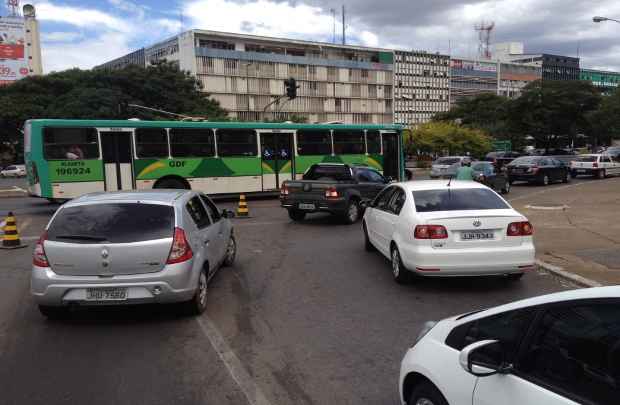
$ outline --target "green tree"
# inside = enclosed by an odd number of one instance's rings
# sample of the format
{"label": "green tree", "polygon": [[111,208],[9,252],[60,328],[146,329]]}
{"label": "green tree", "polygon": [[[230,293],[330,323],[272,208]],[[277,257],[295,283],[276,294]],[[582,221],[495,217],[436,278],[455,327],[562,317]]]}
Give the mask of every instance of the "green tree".
{"label": "green tree", "polygon": [[118,107],[123,103],[137,104],[186,115],[205,117],[211,120],[226,120],[226,111],[221,108],[218,103],[202,92],[200,82],[187,72],[180,71],[174,63],[163,62],[146,68],[135,66],[113,71],[73,69],[41,76],[29,77],[4,87],[0,87],[0,103],[3,107],[0,117],[0,142],[20,140],[19,131],[25,120],[33,118],[102,119],[124,119],[132,117],[148,120],[171,119],[167,115],[136,109],[123,110]]}
{"label": "green tree", "polygon": [[420,126],[412,131],[411,136],[406,144],[409,153],[414,154],[427,154],[431,155],[436,154],[459,155],[469,154],[475,157],[483,157],[492,147],[492,143],[491,139],[484,131],[463,126],[450,122],[431,122]]}
{"label": "green tree", "polygon": [[616,89],[611,95],[602,98],[599,108],[597,110],[589,112],[586,117],[589,123],[591,130],[591,143],[596,146],[603,144],[609,144],[612,139],[620,139],[620,89]]}

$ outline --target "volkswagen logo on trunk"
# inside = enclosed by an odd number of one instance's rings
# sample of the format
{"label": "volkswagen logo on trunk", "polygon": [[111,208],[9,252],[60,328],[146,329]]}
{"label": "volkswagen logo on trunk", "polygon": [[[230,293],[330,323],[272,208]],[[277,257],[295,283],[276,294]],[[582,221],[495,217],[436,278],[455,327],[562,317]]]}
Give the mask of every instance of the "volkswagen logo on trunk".
{"label": "volkswagen logo on trunk", "polygon": [[109,254],[109,252],[107,248],[103,248],[101,252],[101,257],[104,259],[108,258]]}
{"label": "volkswagen logo on trunk", "polygon": [[481,226],[481,222],[480,220],[476,220],[473,222],[473,226],[475,227],[479,227]]}
{"label": "volkswagen logo on trunk", "polygon": [[312,187],[312,185],[310,184],[304,184],[303,187],[303,191],[307,192],[311,191]]}

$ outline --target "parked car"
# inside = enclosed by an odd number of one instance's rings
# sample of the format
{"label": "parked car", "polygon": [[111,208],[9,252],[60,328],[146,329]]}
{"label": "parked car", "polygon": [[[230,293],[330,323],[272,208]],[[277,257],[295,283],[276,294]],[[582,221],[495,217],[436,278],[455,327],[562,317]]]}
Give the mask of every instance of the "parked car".
{"label": "parked car", "polygon": [[490,152],[486,155],[484,160],[490,162],[494,163],[498,169],[500,169],[507,164],[511,162],[518,157],[522,156],[522,154],[515,152],[509,151],[511,152]]}
{"label": "parked car", "polygon": [[472,159],[467,156],[449,156],[439,158],[432,163],[430,175],[431,179],[455,177],[458,169],[460,167],[466,162],[471,163]]}
{"label": "parked car", "polygon": [[31,281],[31,290],[42,314],[48,317],[62,317],[69,306],[80,305],[162,303],[183,302],[187,310],[195,314],[202,313],[206,307],[208,281],[222,265],[233,265],[237,248],[232,226],[228,218],[234,214],[225,210],[220,212],[212,201],[203,194],[188,190],[147,190],[134,192],[92,193],[70,201],[61,206],[52,218],[34,248]]}
{"label": "parked car", "polygon": [[295,221],[302,221],[308,213],[321,212],[327,212],[340,217],[347,223],[351,224],[356,222],[361,216],[362,210],[362,203],[373,199],[392,179],[386,178],[377,171],[366,166],[358,166],[334,163],[313,164],[304,175],[302,180],[284,181],[280,191],[281,206],[287,209],[290,218]]}
{"label": "parked car", "polygon": [[568,166],[553,157],[535,156],[528,156],[518,158],[506,166],[509,181],[511,184],[515,181],[526,181],[532,183],[537,183],[543,185],[547,185],[553,182],[561,181],[565,183],[570,180],[569,170]]}
{"label": "parked car", "polygon": [[604,152],[607,155],[613,158],[614,159],[619,160],[620,158],[620,146],[611,146],[607,148],[606,148]]}
{"label": "parked car", "polygon": [[22,177],[26,176],[26,170],[25,165],[9,165],[1,170],[0,172],[0,176],[5,177]]}
{"label": "parked car", "polygon": [[571,162],[570,171],[571,169],[571,176],[574,178],[580,175],[588,175],[596,177],[603,180],[607,175],[620,174],[620,159],[613,158],[606,154],[588,154],[579,156],[575,161]]}
{"label": "parked car", "polygon": [[612,286],[568,291],[527,299],[480,311],[476,311],[435,322],[427,322],[402,360],[399,379],[400,403],[411,405],[480,405],[491,404],[514,405],[534,404],[555,405],[586,404],[609,405],[618,404],[618,381],[620,377],[620,286]]}
{"label": "parked car", "polygon": [[413,274],[424,276],[452,276],[497,275],[507,276],[511,279],[519,279],[525,271],[533,269],[534,263],[533,227],[524,216],[512,208],[508,202],[486,186],[472,181],[434,181],[433,180],[392,184],[382,191],[368,207],[363,218],[363,228],[366,251],[377,250],[391,260],[393,277],[397,283],[407,283]]}
{"label": "parked car", "polygon": [[506,175],[503,170],[498,170],[496,165],[491,162],[474,162],[471,166],[474,171],[475,180],[503,194],[509,193],[511,186]]}

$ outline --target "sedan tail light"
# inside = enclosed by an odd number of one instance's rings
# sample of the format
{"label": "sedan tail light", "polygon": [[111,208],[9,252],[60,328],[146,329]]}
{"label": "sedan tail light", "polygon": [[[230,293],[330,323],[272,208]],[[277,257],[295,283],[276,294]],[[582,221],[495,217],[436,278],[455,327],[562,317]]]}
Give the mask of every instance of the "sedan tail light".
{"label": "sedan tail light", "polygon": [[419,225],[415,227],[414,235],[416,239],[444,239],[448,238],[448,234],[446,228],[441,225]]}
{"label": "sedan tail light", "polygon": [[526,221],[520,222],[514,222],[509,224],[507,230],[507,236],[529,236],[533,234],[533,227],[530,222]]}
{"label": "sedan tail light", "polygon": [[40,267],[49,267],[49,262],[46,255],[44,248],[44,243],[47,238],[47,231],[44,231],[43,233],[36,243],[33,253],[33,265]]}
{"label": "sedan tail light", "polygon": [[337,189],[335,187],[331,187],[325,190],[325,197],[328,198],[338,198],[339,196]]}
{"label": "sedan tail light", "polygon": [[173,240],[171,249],[166,264],[174,264],[184,262],[191,259],[193,257],[193,253],[189,244],[186,238],[184,230],[180,228],[175,227]]}
{"label": "sedan tail light", "polygon": [[285,183],[283,184],[280,190],[280,194],[281,196],[285,196],[289,195],[289,190]]}

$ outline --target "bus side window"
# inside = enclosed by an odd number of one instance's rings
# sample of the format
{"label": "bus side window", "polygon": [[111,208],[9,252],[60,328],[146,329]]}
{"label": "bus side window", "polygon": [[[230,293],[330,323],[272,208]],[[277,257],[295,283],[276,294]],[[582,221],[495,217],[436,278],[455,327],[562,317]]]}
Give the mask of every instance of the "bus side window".
{"label": "bus side window", "polygon": [[257,136],[255,131],[251,129],[218,129],[216,134],[218,153],[219,157],[231,157],[236,156],[255,157],[258,153],[258,149]]}
{"label": "bus side window", "polygon": [[368,130],[366,134],[367,150],[367,154],[381,154],[381,140],[379,131],[375,130]]}
{"label": "bus side window", "polygon": [[336,155],[345,154],[365,154],[364,135],[363,130],[341,130],[337,129],[333,131],[334,147],[334,152]]}
{"label": "bus side window", "polygon": [[208,128],[193,129],[187,128],[173,128],[169,130],[170,140],[171,154],[173,158],[196,157],[213,157],[215,154],[215,143],[213,130]]}
{"label": "bus side window", "polygon": [[297,152],[299,156],[310,155],[331,155],[332,153],[331,135],[329,130],[303,130],[301,129],[297,131]]}
{"label": "bus side window", "polygon": [[67,128],[49,127],[44,129],[44,157],[49,160],[66,160],[99,159],[99,149],[97,137],[97,132],[95,128]]}
{"label": "bus side window", "polygon": [[135,130],[136,138],[136,146],[138,158],[168,158],[169,155],[167,131],[163,128],[138,128]]}

